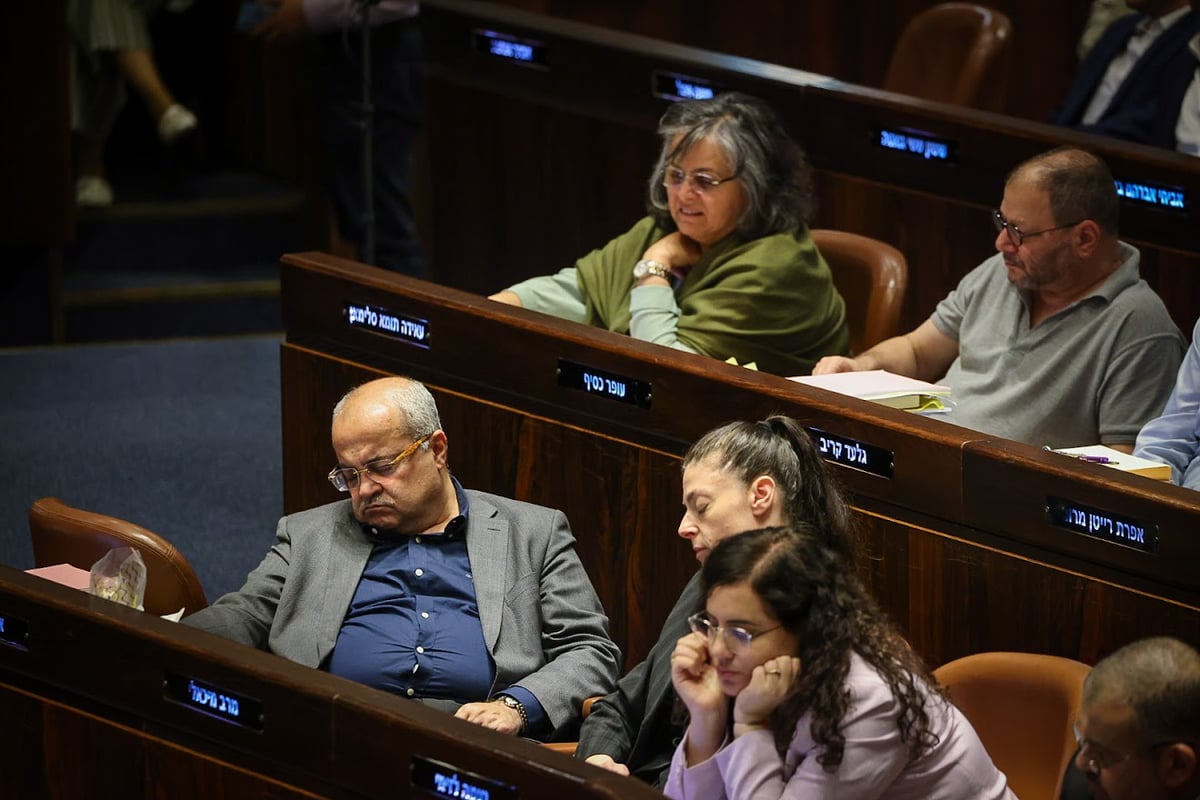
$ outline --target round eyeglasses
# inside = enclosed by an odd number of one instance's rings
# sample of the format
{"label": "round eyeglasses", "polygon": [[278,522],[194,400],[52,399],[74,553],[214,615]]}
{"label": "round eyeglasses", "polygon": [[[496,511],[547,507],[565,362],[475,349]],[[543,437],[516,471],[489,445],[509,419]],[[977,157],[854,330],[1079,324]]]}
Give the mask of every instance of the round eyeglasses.
{"label": "round eyeglasses", "polygon": [[1071,228],[1084,222],[1087,218],[1070,223],[1040,230],[1031,232],[1023,232],[1014,224],[1006,220],[999,209],[995,209],[992,214],[993,222],[997,232],[1005,231],[1014,247],[1020,247],[1027,239],[1043,235],[1050,232]]}
{"label": "round eyeglasses", "polygon": [[722,635],[722,644],[731,651],[741,651],[749,647],[753,639],[783,627],[782,624],[755,633],[751,633],[743,628],[735,626],[718,626],[708,616],[706,612],[698,612],[688,617],[687,621],[692,631],[704,637],[711,644],[718,635]]}
{"label": "round eyeglasses", "polygon": [[736,173],[723,179],[702,171],[689,173],[677,167],[668,166],[664,173],[664,186],[673,189],[682,189],[689,181],[695,191],[701,194],[705,194],[728,182],[735,180],[738,176]]}
{"label": "round eyeglasses", "polygon": [[359,486],[362,474],[369,474],[373,479],[386,478],[392,475],[403,462],[410,457],[426,442],[432,437],[433,431],[419,438],[393,458],[378,459],[368,463],[361,469],[346,467],[335,468],[327,475],[328,479],[339,492],[347,492]]}

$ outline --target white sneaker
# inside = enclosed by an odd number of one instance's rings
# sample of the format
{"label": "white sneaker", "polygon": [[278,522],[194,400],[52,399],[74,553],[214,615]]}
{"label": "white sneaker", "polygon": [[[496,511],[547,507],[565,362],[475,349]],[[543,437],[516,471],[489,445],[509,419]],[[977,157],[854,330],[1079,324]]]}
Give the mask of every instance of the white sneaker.
{"label": "white sneaker", "polygon": [[111,186],[105,178],[97,176],[81,176],[76,183],[76,202],[79,207],[107,207],[113,205],[114,197]]}
{"label": "white sneaker", "polygon": [[179,104],[174,104],[163,113],[158,122],[158,132],[160,137],[165,143],[169,144],[174,142],[197,126],[197,118],[191,111]]}

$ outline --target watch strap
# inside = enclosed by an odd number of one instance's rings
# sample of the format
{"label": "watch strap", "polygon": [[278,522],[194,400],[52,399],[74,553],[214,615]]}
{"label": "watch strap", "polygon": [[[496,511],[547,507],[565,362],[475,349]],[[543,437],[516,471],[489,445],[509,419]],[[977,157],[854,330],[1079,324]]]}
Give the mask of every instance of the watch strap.
{"label": "watch strap", "polygon": [[521,721],[521,726],[518,733],[525,730],[528,727],[529,721],[527,713],[522,703],[516,698],[507,694],[498,694],[495,698],[510,708],[516,710],[520,717]]}
{"label": "watch strap", "polygon": [[649,275],[669,280],[670,270],[664,265],[659,262],[647,259],[637,261],[634,268],[634,274],[637,279]]}

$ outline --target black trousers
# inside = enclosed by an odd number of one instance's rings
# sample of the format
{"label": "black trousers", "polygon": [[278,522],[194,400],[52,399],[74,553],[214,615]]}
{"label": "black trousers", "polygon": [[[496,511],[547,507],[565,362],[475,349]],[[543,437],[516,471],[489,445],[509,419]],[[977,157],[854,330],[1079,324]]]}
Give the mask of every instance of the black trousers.
{"label": "black trousers", "polygon": [[[411,199],[412,143],[421,125],[423,105],[422,52],[419,26],[416,18],[385,24],[372,29],[371,56],[373,119],[373,172],[375,265],[423,278],[425,267],[416,233]],[[362,98],[362,41],[360,29],[350,28],[319,36],[319,109],[328,175],[328,187],[342,237],[362,247],[365,237],[365,210],[362,156],[364,121]]]}

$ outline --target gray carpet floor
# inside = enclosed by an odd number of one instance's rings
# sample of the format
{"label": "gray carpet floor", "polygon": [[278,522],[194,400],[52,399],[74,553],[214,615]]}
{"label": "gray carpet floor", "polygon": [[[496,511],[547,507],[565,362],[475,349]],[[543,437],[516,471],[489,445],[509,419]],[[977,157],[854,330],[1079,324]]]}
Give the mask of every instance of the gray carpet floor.
{"label": "gray carpet floor", "polygon": [[26,514],[36,498],[53,494],[69,504],[129,519],[169,539],[192,563],[211,601],[237,587],[273,543],[275,524],[282,511],[282,483],[278,335],[266,336],[0,351],[0,562],[23,569],[33,566]]}

